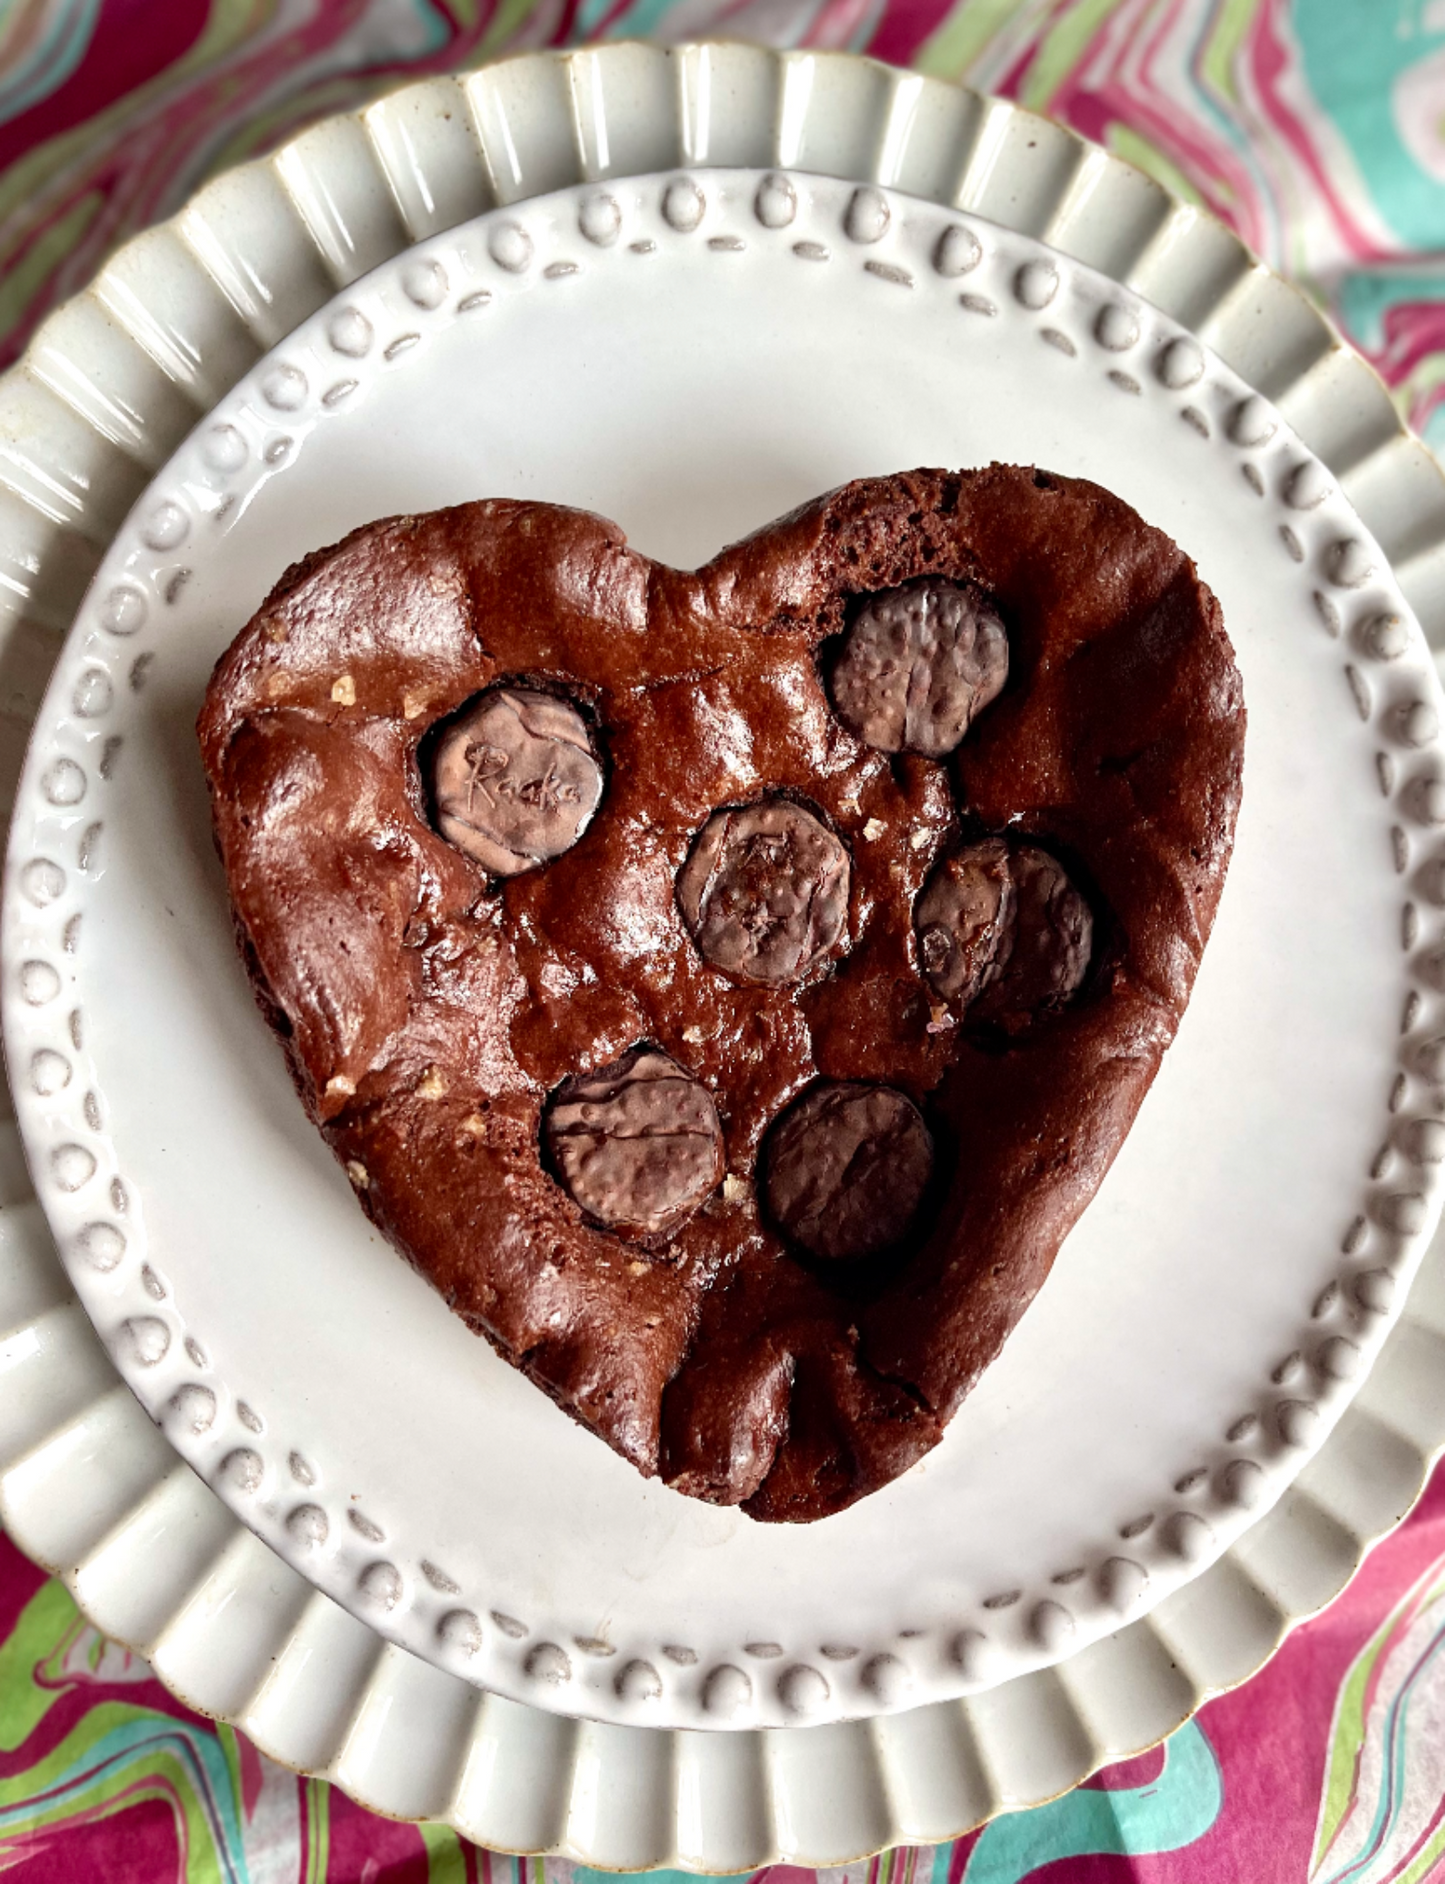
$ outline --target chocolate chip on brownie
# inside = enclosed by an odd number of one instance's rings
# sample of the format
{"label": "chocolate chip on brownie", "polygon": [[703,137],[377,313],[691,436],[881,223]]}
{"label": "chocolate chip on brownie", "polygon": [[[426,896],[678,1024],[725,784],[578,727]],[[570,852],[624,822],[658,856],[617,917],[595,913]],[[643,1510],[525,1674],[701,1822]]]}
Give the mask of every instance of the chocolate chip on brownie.
{"label": "chocolate chip on brownie", "polygon": [[1057,859],[1036,845],[991,838],[956,851],[937,867],[915,905],[915,923],[924,974],[940,997],[975,1021],[997,1024],[1010,1033],[1024,1030],[1037,1018],[1063,1007],[1081,986],[1089,967],[1094,921],[1088,904]]}
{"label": "chocolate chip on brownie", "polygon": [[624,1234],[657,1235],[673,1232],[717,1186],[723,1171],[723,1138],[716,1109],[708,1090],[662,1051],[639,1045],[613,1064],[569,1078],[556,1090],[547,1110],[543,1129],[552,1161],[572,1199],[593,1219]]}
{"label": "chocolate chip on brownie", "polygon": [[832,676],[832,697],[839,716],[869,747],[888,752],[908,751],[937,759],[958,746],[975,717],[997,697],[1007,678],[1010,651],[1003,621],[987,599],[973,587],[939,578],[879,593],[869,598],[852,623]]}
{"label": "chocolate chip on brownie", "polygon": [[902,1093],[888,1087],[824,1080],[811,1088],[776,1122],[765,1149],[764,1197],[770,1214],[787,1236],[811,1255],[832,1262],[853,1263],[899,1243],[915,1218],[933,1167],[933,1139],[917,1109]]}
{"label": "chocolate chip on brownie", "polygon": [[604,776],[581,714],[566,701],[523,687],[502,687],[490,691],[445,730],[433,758],[432,785],[440,833],[493,875],[509,877],[531,869],[567,851],[581,836],[601,800]]}
{"label": "chocolate chip on brownie", "polygon": [[677,897],[686,925],[703,956],[720,971],[745,982],[779,985],[800,981],[839,941],[846,926],[850,880],[849,855],[840,840],[809,812],[788,800],[775,798],[740,809],[718,811],[704,825],[677,880]]}

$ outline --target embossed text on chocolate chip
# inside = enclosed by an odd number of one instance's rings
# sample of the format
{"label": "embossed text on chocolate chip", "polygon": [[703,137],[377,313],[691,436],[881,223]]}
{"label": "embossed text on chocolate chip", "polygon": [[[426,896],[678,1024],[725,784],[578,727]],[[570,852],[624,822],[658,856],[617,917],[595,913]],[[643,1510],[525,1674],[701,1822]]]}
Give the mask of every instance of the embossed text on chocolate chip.
{"label": "embossed text on chocolate chip", "polygon": [[526,687],[499,687],[490,691],[445,730],[434,755],[432,783],[440,833],[493,875],[508,877],[533,868],[568,850],[585,830],[602,797],[603,773],[580,713],[567,702]]}
{"label": "embossed text on chocolate chip", "polygon": [[773,1219],[789,1238],[815,1257],[838,1262],[854,1262],[893,1246],[904,1237],[917,1214],[932,1170],[934,1144],[917,1107],[896,1089],[853,1082],[821,1081],[809,1089],[775,1124],[764,1150],[764,1200]]}
{"label": "embossed text on chocolate chip", "polygon": [[613,1064],[567,1079],[552,1097],[543,1124],[552,1163],[573,1200],[593,1219],[619,1232],[643,1235],[668,1234],[679,1226],[721,1181],[724,1160],[723,1138],[716,1108],[708,1090],[661,1050],[639,1045]]}
{"label": "embossed text on chocolate chip", "polygon": [[743,808],[716,812],[700,833],[678,878],[677,897],[684,920],[703,957],[723,972],[745,982],[778,985],[798,981],[837,944],[846,928],[850,879],[849,855],[840,840],[809,812],[788,800],[776,798]]}
{"label": "embossed text on chocolate chip", "polygon": [[869,597],[851,625],[832,677],[833,702],[840,717],[869,747],[888,752],[908,751],[935,758],[954,750],[977,715],[997,697],[1007,679],[1009,654],[1005,625],[987,599],[972,587],[939,578],[926,580]]}
{"label": "embossed text on chocolate chip", "polygon": [[1057,859],[1036,845],[991,838],[956,851],[937,867],[915,905],[915,923],[923,972],[938,995],[973,1020],[997,1024],[1009,1032],[1023,1031],[1035,1018],[1061,1008],[1076,993],[1087,973],[1093,938],[1093,918],[1088,904]]}

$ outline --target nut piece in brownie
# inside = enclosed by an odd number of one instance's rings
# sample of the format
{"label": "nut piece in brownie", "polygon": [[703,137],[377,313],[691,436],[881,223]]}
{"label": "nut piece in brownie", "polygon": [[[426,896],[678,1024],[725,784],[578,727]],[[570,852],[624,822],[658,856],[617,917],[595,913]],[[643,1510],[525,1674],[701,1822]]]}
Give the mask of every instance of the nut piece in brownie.
{"label": "nut piece in brownie", "polygon": [[1023,1313],[1122,1143],[1184,1010],[1225,878],[1239,799],[1245,723],[1239,677],[1217,604],[1180,548],[1100,487],[1025,467],[867,479],[820,498],[689,573],[648,562],[601,519],[539,503],[487,502],[376,523],[291,569],[216,667],[198,727],[243,958],[303,1098],[378,1227],[496,1349],[642,1472],[765,1520],[812,1521],[889,1482],[928,1450]]}

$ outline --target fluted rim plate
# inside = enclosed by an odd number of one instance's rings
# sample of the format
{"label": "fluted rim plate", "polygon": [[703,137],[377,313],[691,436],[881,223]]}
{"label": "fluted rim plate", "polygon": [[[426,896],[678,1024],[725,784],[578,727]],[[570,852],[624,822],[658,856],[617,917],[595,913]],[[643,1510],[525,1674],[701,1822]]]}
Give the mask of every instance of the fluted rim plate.
{"label": "fluted rim plate", "polygon": [[[5,641],[20,735],[87,575],[151,471],[267,345],[363,271],[469,217],[562,187],[718,164],[876,183],[998,223],[1112,278],[1204,342],[1231,382],[1213,410],[1169,382],[1159,347],[1105,369],[1161,390],[1248,456],[1247,390],[1263,394],[1330,474],[1360,523],[1309,534],[1322,512],[1279,482],[1300,464],[1271,463],[1269,496],[1320,581],[1318,627],[1377,754],[1383,835],[1398,866],[1402,966],[1416,1010],[1404,1016],[1402,1119],[1417,1122],[1432,1093],[1433,745],[1411,708],[1433,704],[1424,653],[1395,651],[1385,620],[1436,616],[1442,494],[1432,460],[1403,432],[1379,383],[1303,303],[1211,223],[1073,135],[995,102],[844,57],[621,47],[534,58],[408,89],[359,117],[338,119],[202,192],[179,218],[122,251],[90,291],[51,319],[0,394],[0,424],[13,441],[0,494],[0,541],[18,601]],[[999,1809],[1055,1793],[1104,1760],[1149,1743],[1264,1658],[1287,1626],[1337,1590],[1367,1545],[1409,1507],[1440,1438],[1438,1396],[1420,1393],[1437,1339],[1428,1263],[1382,1353],[1334,1433],[1274,1509],[1141,1622],[985,1695],[800,1734],[702,1736],[553,1721],[410,1660],[293,1576],[182,1471],[96,1349],[49,1255],[40,1211],[29,1203],[6,1212],[4,1230],[19,1254],[6,1313],[15,1378],[3,1418],[5,1516],[22,1544],[66,1575],[98,1624],[148,1653],[179,1693],[235,1720],[277,1756],[336,1778],[367,1803],[408,1816],[444,1817],[493,1847],[562,1848],[593,1863],[735,1869],[779,1856],[822,1864],[888,1843],[940,1839]],[[1396,1143],[1381,1094],[1381,1156],[1342,1238],[1340,1282],[1308,1356],[1309,1393],[1282,1380],[1263,1415],[1318,1403],[1356,1325],[1378,1321],[1385,1285],[1418,1251],[1435,1186],[1420,1133]],[[49,806],[79,846],[89,826],[51,759]],[[1373,538],[1400,588],[1375,595],[1364,574]],[[32,1019],[21,954],[8,959],[7,1002]],[[1058,322],[1073,347],[1128,353]],[[163,1403],[206,1383],[195,1359]],[[171,554],[166,522],[148,513],[155,554]],[[171,1434],[195,1427],[193,1392]],[[401,1748],[393,1727],[428,1720]],[[927,264],[875,254],[885,269]],[[86,749],[99,768],[106,732]]]}

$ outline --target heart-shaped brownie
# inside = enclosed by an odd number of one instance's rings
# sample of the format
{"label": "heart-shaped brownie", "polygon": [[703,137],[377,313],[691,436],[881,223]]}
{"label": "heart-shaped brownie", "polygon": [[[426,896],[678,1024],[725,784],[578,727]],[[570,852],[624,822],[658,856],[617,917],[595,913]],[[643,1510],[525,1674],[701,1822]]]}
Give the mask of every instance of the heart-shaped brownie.
{"label": "heart-shaped brownie", "polygon": [[493,501],[375,523],[291,569],[215,669],[199,723],[217,834],[247,968],[301,1093],[376,1226],[506,1358],[644,1473],[765,1520],[813,1520],[892,1480],[929,1448],[1026,1308],[1120,1147],[1184,1010],[1225,877],[1239,799],[1244,731],[1241,684],[1217,604],[1180,548],[1100,487],[1026,468],[864,480],[820,499],[688,574],[649,562],[608,522],[548,505]]}

